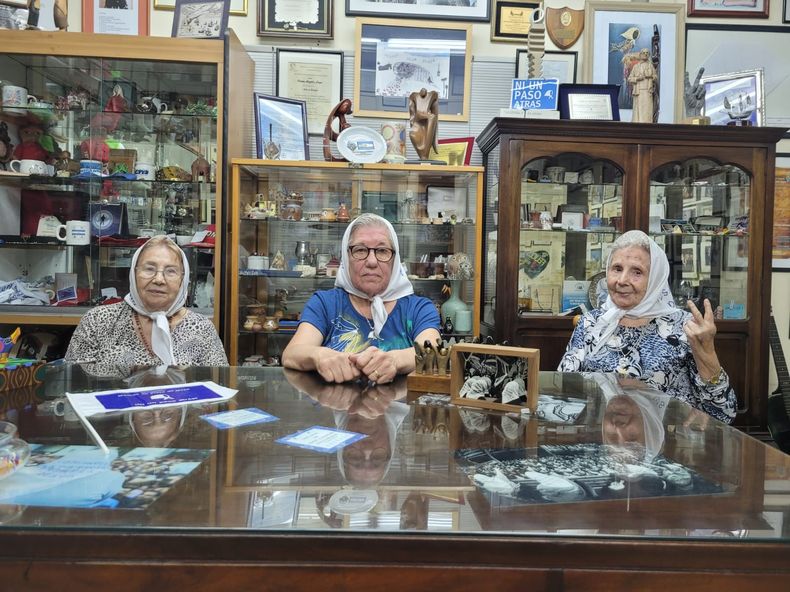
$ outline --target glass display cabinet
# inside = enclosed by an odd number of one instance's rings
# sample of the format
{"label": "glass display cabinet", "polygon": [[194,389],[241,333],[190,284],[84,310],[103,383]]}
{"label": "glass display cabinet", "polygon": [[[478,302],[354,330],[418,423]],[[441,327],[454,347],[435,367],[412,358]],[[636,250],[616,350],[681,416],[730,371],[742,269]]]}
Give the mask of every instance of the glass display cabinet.
{"label": "glass display cabinet", "polygon": [[188,305],[218,320],[220,286],[217,229],[221,228],[223,144],[223,83],[228,76],[228,45],[241,45],[231,32],[226,41],[129,37],[2,30],[3,51],[0,55],[3,103],[0,118],[0,233],[3,242],[0,262],[0,315],[2,323],[75,325],[88,308],[126,295],[132,254],[150,236],[167,233],[183,247],[190,262]]}
{"label": "glass display cabinet", "polygon": [[767,128],[739,128],[568,121],[550,122],[494,119],[478,137],[486,169],[483,289],[481,331],[520,346],[540,348],[542,369],[555,369],[568,343],[575,315],[600,305],[606,297],[605,267],[612,243],[620,233],[636,227],[650,234],[665,249],[670,263],[670,287],[678,305],[685,308],[687,300],[710,299],[717,317],[717,350],[739,396],[739,425],[764,430],[768,364],[767,328],[770,300],[770,252],[773,203],[775,146],[784,130]]}
{"label": "glass display cabinet", "polygon": [[349,221],[362,212],[377,213],[391,222],[399,238],[401,259],[414,286],[415,293],[432,299],[440,310],[444,322],[451,317],[451,334],[477,334],[479,316],[480,220],[483,168],[475,167],[387,165],[236,159],[232,161],[232,200],[229,266],[228,328],[225,342],[234,364],[277,365],[281,354],[294,332],[305,303],[316,290],[333,288],[341,256],[341,239]]}

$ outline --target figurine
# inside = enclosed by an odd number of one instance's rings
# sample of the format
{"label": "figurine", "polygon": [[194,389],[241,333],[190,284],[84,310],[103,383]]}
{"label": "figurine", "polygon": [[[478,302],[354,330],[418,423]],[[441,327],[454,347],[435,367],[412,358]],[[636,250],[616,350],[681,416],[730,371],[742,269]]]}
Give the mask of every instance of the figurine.
{"label": "figurine", "polygon": [[454,326],[450,315],[447,315],[444,323],[442,328],[442,332],[447,335],[454,333]]}
{"label": "figurine", "polygon": [[693,117],[700,116],[705,103],[706,90],[704,84],[701,84],[701,78],[704,72],[704,66],[698,70],[693,86],[689,80],[689,74],[685,71],[684,80],[684,104],[686,117]]}
{"label": "figurine", "polygon": [[273,142],[272,135],[272,128],[273,126],[270,122],[269,127],[269,141],[265,143],[263,151],[265,158],[273,160],[278,159],[281,151],[281,149],[279,145]]}
{"label": "figurine", "polygon": [[430,341],[426,340],[424,344],[425,358],[425,374],[434,374],[436,369],[435,365],[436,353],[433,345]]}
{"label": "figurine", "polygon": [[348,222],[350,218],[349,212],[344,202],[340,202],[339,207],[336,214],[336,218],[338,222]]}
{"label": "figurine", "polygon": [[409,137],[418,155],[421,160],[428,160],[431,148],[437,152],[436,137],[438,129],[438,103],[439,99],[437,91],[428,91],[424,87],[418,92],[412,92],[409,96],[409,112],[411,128],[409,132]]}
{"label": "figurine", "polygon": [[44,148],[45,137],[52,138],[45,135],[44,130],[39,124],[30,123],[20,127],[19,134],[21,142],[14,150],[14,157],[17,159],[37,160],[47,162],[51,160],[51,152]]}
{"label": "figurine", "polygon": [[438,374],[441,376],[445,376],[448,371],[450,358],[450,354],[452,349],[451,346],[443,347],[437,344],[437,364]]}
{"label": "figurine", "polygon": [[[346,120],[346,115],[352,114],[352,100],[345,98],[338,103],[330,112],[326,121],[323,138],[323,152],[325,160],[331,162],[343,162],[348,160],[342,157],[335,157],[331,151],[331,142],[336,142],[339,134],[351,126]],[[338,131],[334,132],[333,125],[335,119],[338,119]]]}
{"label": "figurine", "polygon": [[286,264],[284,255],[278,250],[272,260],[270,265],[270,269],[275,270],[285,270]]}
{"label": "figurine", "polygon": [[[68,0],[55,0],[53,7],[53,17],[55,26],[60,30],[64,31],[68,29]],[[27,29],[38,29],[38,25],[40,12],[40,0],[28,0],[27,6],[29,11],[27,25]]]}
{"label": "figurine", "polygon": [[80,145],[80,150],[83,159],[97,160],[105,164],[109,163],[109,155],[110,149],[103,136],[99,137],[91,137],[83,141]]}
{"label": "figurine", "polygon": [[417,341],[414,342],[415,356],[415,373],[420,374],[424,374],[426,361],[425,351],[422,345]]}
{"label": "figurine", "polygon": [[639,62],[631,70],[628,77],[628,82],[632,85],[633,105],[632,122],[654,123],[654,96],[656,89],[657,73],[650,59],[650,52],[646,47],[639,51]]}
{"label": "figurine", "polygon": [[7,123],[3,121],[4,122],[0,122],[0,165],[5,170],[7,170],[6,164],[13,158],[13,145],[9,136]]}
{"label": "figurine", "polygon": [[0,362],[5,362],[8,358],[11,351],[14,345],[18,339],[21,334],[21,330],[18,326],[11,334],[9,337],[5,337],[0,339]]}
{"label": "figurine", "polygon": [[207,159],[200,155],[191,165],[192,181],[201,181],[210,182],[210,172],[211,166]]}

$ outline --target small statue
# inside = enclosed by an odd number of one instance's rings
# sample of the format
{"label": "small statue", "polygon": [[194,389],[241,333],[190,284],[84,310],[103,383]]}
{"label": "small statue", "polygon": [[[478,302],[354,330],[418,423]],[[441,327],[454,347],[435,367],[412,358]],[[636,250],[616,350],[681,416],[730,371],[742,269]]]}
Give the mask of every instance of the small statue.
{"label": "small statue", "polygon": [[432,147],[438,153],[436,139],[438,128],[438,120],[439,116],[438,107],[439,98],[437,92],[423,88],[418,92],[412,92],[409,96],[409,112],[411,128],[409,132],[409,137],[418,155],[421,160],[429,160],[429,155]]}
{"label": "small statue", "polygon": [[632,85],[633,105],[632,122],[654,123],[654,96],[656,89],[657,73],[650,59],[650,51],[644,47],[638,54],[639,61],[631,70],[628,77],[628,82]]}
{"label": "small statue", "polygon": [[201,155],[197,159],[192,162],[191,167],[192,181],[201,181],[210,182],[210,172],[211,166],[207,159]]}
{"label": "small statue", "polygon": [[263,150],[264,156],[265,158],[273,160],[278,159],[281,151],[281,146],[273,142],[272,135],[272,128],[273,126],[270,122],[269,127],[269,141],[265,143]]}
{"label": "small statue", "polygon": [[38,124],[31,123],[19,127],[19,134],[21,142],[14,150],[14,157],[21,160],[23,159],[36,160],[48,162],[50,158],[50,154],[41,143],[44,136],[44,129]]}
{"label": "small statue", "polygon": [[284,255],[278,250],[272,260],[270,265],[270,269],[275,270],[281,270],[279,271],[285,270],[286,264]]}
{"label": "small statue", "polygon": [[426,340],[424,344],[425,356],[425,374],[435,374],[436,367],[435,366],[436,352],[432,343]]}
{"label": "small statue", "polygon": [[686,117],[697,117],[701,115],[705,102],[706,90],[704,84],[701,84],[701,78],[704,72],[704,66],[698,70],[693,86],[689,80],[689,73],[685,71],[684,78],[684,104]]}
{"label": "small statue", "polygon": [[439,376],[443,376],[447,375],[450,360],[451,346],[444,347],[437,344],[437,368]]}
{"label": "small statue", "polygon": [[424,374],[426,361],[425,351],[422,345],[417,341],[414,342],[415,356],[415,372],[418,374]]}
{"label": "small statue", "polygon": [[446,318],[442,328],[442,332],[447,335],[452,334],[454,331],[454,327],[451,316],[448,315]]}
{"label": "small statue", "polygon": [[[326,121],[323,138],[323,152],[325,160],[331,162],[343,162],[347,160],[342,157],[335,157],[331,151],[331,142],[336,142],[339,135],[344,130],[351,126],[346,120],[346,115],[352,114],[352,100],[345,98],[332,109],[329,114]],[[333,125],[335,119],[338,119],[338,131],[334,132]]]}
{"label": "small statue", "polygon": [[[68,0],[55,0],[53,8],[53,17],[56,28],[64,31],[68,28]],[[28,29],[38,29],[38,25],[40,13],[41,4],[40,0],[28,0],[28,10],[29,10],[27,26]]]}

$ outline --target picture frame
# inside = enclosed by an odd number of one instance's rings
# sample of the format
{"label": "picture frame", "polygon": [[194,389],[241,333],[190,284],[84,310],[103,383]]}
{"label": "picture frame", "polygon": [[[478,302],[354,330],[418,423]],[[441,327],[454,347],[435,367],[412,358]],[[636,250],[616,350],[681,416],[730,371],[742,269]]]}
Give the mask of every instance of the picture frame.
{"label": "picture frame", "polygon": [[511,42],[524,43],[527,39],[528,34],[532,24],[532,14],[538,8],[539,3],[526,0],[491,0],[491,15],[490,38],[491,42]]}
{"label": "picture frame", "polygon": [[[234,16],[247,16],[248,12],[248,0],[230,0],[229,15]],[[154,10],[173,11],[175,10],[176,0],[154,0],[153,6]]]}
{"label": "picture frame", "polygon": [[275,92],[277,96],[305,101],[308,119],[308,134],[322,135],[328,114],[343,99],[343,53],[339,51],[322,51],[276,48],[276,83]]}
{"label": "picture frame", "polygon": [[[755,126],[765,126],[765,120],[763,74],[763,68],[753,70],[725,73],[701,77],[700,83],[704,85],[706,92],[702,114],[711,118],[711,125],[727,125],[736,120],[742,119]],[[736,116],[740,114],[746,117]]]}
{"label": "picture frame", "polygon": [[[450,385],[451,403],[457,405],[520,413],[525,406],[533,413],[537,410],[540,355],[539,349],[482,344],[458,343],[451,348],[451,380]],[[461,396],[462,389],[470,376],[466,368],[471,356],[484,361],[487,371],[495,371],[491,392],[504,390],[507,382],[503,381],[498,384],[497,378],[502,378],[501,370],[519,373],[525,389],[526,405],[509,404],[490,399],[474,399]]]}
{"label": "picture frame", "polygon": [[[562,51],[545,51],[543,57],[543,78],[557,78],[560,84],[572,84],[577,82],[577,72],[578,52]],[[516,65],[515,78],[523,79],[528,78],[528,62],[529,50],[523,49],[516,49]]]}
{"label": "picture frame", "polygon": [[258,0],[258,7],[257,36],[275,36],[297,38],[333,39],[333,0],[305,0],[301,2],[289,2],[277,0]]}
{"label": "picture frame", "polygon": [[718,18],[768,18],[770,0],[742,0],[735,2],[724,0],[687,0],[688,4],[688,16],[709,18],[713,17]]}
{"label": "picture frame", "polygon": [[408,118],[408,95],[424,87],[439,93],[439,121],[469,121],[471,71],[471,24],[445,22],[358,18],[356,25],[356,38],[354,88],[354,117]]}
{"label": "picture frame", "polygon": [[474,137],[466,137],[464,138],[449,138],[437,140],[437,144],[438,152],[431,150],[429,157],[430,159],[444,161],[450,166],[469,166],[475,139]]}
{"label": "picture frame", "polygon": [[723,251],[723,270],[728,271],[746,271],[748,267],[748,250],[749,236],[739,236],[733,234],[729,235],[724,235],[722,238],[724,244]]}
{"label": "picture frame", "polygon": [[171,37],[217,39],[222,38],[228,26],[230,0],[176,0],[175,10],[172,27]]}
{"label": "picture frame", "polygon": [[417,1],[412,3],[390,2],[382,2],[374,0],[345,0],[345,16],[370,16],[390,18],[417,18],[430,20],[465,21],[473,21],[486,22],[490,20],[490,3],[486,0],[472,2],[468,5],[422,1]]}
{"label": "picture frame", "polygon": [[148,36],[150,31],[149,18],[149,5],[147,0],[82,0],[82,31],[88,33],[103,33],[142,36]]}
{"label": "picture frame", "polygon": [[309,160],[306,105],[304,101],[272,96],[254,92],[256,143],[257,158],[304,161]]}
{"label": "picture frame", "polygon": [[681,246],[682,278],[687,279],[694,280],[698,279],[698,246],[694,240],[686,242],[683,242]]}
{"label": "picture frame", "polygon": [[[765,126],[790,127],[790,80],[785,55],[790,29],[786,26],[740,25],[701,23],[689,23],[686,28],[686,61],[685,70],[692,76],[703,66],[707,75],[753,70],[763,68]],[[738,47],[737,53],[730,50],[734,47]]]}
{"label": "picture frame", "polygon": [[426,190],[428,217],[433,219],[438,217],[441,212],[445,219],[449,219],[449,215],[454,213],[459,221],[467,217],[468,209],[468,196],[466,187],[427,185]]}
{"label": "picture frame", "polygon": [[[657,68],[659,85],[658,104],[658,123],[672,123],[683,118],[683,62],[685,38],[683,34],[684,28],[684,6],[680,4],[663,3],[613,2],[594,0],[586,4],[585,19],[585,38],[583,82],[599,84],[619,84],[618,104],[621,119],[629,122],[632,118],[632,97],[626,81],[628,68],[623,65],[623,59],[633,55],[646,48],[654,54],[658,51],[660,58]],[[621,48],[616,51],[610,51],[613,45]],[[659,37],[654,40],[657,31]]]}
{"label": "picture frame", "polygon": [[576,84],[560,84],[558,94],[558,109],[560,113],[560,119],[599,120],[620,121],[620,113],[618,103],[619,86],[609,84]]}
{"label": "picture frame", "polygon": [[698,254],[699,270],[700,275],[709,277],[712,270],[713,248],[713,236],[703,236],[699,238],[698,247],[699,250]]}
{"label": "picture frame", "polygon": [[774,206],[774,217],[772,251],[772,271],[790,272],[790,153],[776,153]]}

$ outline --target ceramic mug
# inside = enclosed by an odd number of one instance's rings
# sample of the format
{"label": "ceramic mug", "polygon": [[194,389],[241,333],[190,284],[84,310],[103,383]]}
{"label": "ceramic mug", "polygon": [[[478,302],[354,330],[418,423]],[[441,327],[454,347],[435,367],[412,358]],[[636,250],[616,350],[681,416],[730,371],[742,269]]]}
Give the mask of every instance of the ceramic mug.
{"label": "ceramic mug", "polygon": [[137,110],[146,113],[161,113],[168,109],[168,105],[158,98],[151,96],[145,96],[138,100]]}
{"label": "ceramic mug", "polygon": [[20,160],[12,160],[9,164],[12,171],[24,174],[33,175],[44,175],[48,174],[48,165],[44,162],[39,160],[25,159]]}
{"label": "ceramic mug", "polygon": [[557,166],[552,167],[547,167],[546,174],[550,180],[555,183],[560,183],[564,182],[565,167]]}
{"label": "ceramic mug", "polygon": [[267,256],[251,255],[247,257],[247,269],[252,270],[265,270],[269,268],[269,259]]}
{"label": "ceramic mug", "polygon": [[28,96],[27,89],[24,87],[5,84],[2,88],[2,105],[5,112],[21,114],[26,113],[26,108],[28,104]]}
{"label": "ceramic mug", "polygon": [[90,221],[70,220],[66,224],[60,226],[57,239],[65,241],[67,245],[90,245],[91,229]]}
{"label": "ceramic mug", "polygon": [[102,165],[101,161],[95,160],[84,160],[80,160],[80,176],[101,176],[102,172]]}
{"label": "ceramic mug", "polygon": [[138,162],[135,166],[134,172],[138,179],[147,180],[155,180],[155,168],[152,164],[143,162]]}

